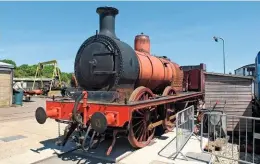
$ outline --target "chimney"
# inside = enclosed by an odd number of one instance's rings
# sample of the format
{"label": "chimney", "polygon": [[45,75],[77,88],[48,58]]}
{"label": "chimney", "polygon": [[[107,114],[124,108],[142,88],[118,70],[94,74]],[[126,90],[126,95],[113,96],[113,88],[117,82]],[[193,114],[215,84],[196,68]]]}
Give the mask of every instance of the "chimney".
{"label": "chimney", "polygon": [[117,38],[115,34],[115,17],[118,13],[119,12],[118,9],[111,7],[98,7],[96,11],[99,15],[99,34],[105,35],[113,38]]}

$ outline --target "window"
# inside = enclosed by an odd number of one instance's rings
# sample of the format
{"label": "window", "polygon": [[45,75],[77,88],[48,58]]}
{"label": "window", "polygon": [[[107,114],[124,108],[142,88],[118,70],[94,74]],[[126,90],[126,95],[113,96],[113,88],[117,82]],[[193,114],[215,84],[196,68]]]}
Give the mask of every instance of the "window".
{"label": "window", "polygon": [[252,65],[248,65],[244,67],[240,68],[236,70],[235,69],[235,73],[236,75],[245,76],[255,76],[255,68],[256,68],[254,64],[250,64]]}

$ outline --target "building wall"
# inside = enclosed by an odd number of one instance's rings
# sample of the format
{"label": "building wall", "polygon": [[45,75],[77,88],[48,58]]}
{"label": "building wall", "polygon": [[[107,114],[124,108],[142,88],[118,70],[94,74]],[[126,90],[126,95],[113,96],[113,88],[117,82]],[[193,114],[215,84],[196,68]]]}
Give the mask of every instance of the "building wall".
{"label": "building wall", "polygon": [[0,107],[7,107],[12,105],[12,83],[13,73],[12,69],[4,68],[0,68]]}
{"label": "building wall", "polygon": [[[252,87],[253,79],[249,77],[245,77],[232,75],[228,75],[209,73],[205,73],[205,93],[206,107],[213,106],[216,101],[219,101],[220,104],[216,106],[221,108],[218,108],[224,111],[225,114],[229,115],[248,116],[252,116]],[[234,118],[233,121],[229,118],[230,119],[227,123],[227,130],[229,131],[233,130],[237,131],[239,128],[239,120]],[[240,121],[240,130],[245,132],[246,126],[245,119]],[[247,121],[248,132],[252,132],[252,122]],[[227,104],[223,110],[225,100]]]}
{"label": "building wall", "polygon": [[[14,78],[14,82],[19,82],[23,81],[22,87],[26,90],[31,90],[33,85],[34,79],[35,78]],[[37,79],[35,80],[35,84],[34,88],[37,89],[41,87],[41,79]],[[43,78],[42,81],[43,81],[43,85],[48,84],[51,79],[52,78]]]}

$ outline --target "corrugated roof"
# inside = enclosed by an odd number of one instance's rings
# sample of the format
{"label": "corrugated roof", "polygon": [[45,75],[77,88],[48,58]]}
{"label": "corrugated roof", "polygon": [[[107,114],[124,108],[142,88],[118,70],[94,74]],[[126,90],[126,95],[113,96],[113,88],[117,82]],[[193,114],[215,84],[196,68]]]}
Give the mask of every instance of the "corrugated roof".
{"label": "corrugated roof", "polygon": [[0,67],[9,68],[13,68],[15,67],[11,64],[6,63],[2,62],[0,62]]}

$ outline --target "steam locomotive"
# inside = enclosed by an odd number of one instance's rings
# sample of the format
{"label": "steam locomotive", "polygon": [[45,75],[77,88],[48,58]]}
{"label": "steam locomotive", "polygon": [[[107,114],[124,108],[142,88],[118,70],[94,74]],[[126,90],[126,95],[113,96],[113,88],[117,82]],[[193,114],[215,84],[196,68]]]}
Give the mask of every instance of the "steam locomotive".
{"label": "steam locomotive", "polygon": [[38,107],[35,116],[38,123],[43,124],[47,118],[55,119],[56,121],[68,124],[64,134],[64,138],[59,144],[64,146],[69,138],[73,138],[73,140],[81,146],[83,150],[87,150],[108,136],[113,136],[113,141],[106,154],[109,155],[115,142],[116,135],[127,136],[130,144],[136,148],[141,148],[148,145],[153,138],[156,130],[159,126],[167,132],[173,130],[175,121],[175,113],[193,104],[197,109],[198,103],[204,99],[204,75],[205,65],[201,64],[196,67],[181,67],[164,56],[157,57],[150,54],[150,41],[149,36],[142,34],[135,36],[135,42],[134,49],[126,43],[122,41],[116,36],[115,29],[115,17],[119,13],[118,9],[111,7],[100,7],[95,11],[99,14],[100,26],[99,32],[87,39],[80,47],[76,55],[74,69],[77,83],[82,89],[82,91],[75,92],[70,99],[63,100],[55,98],[46,101],[46,108]]}

